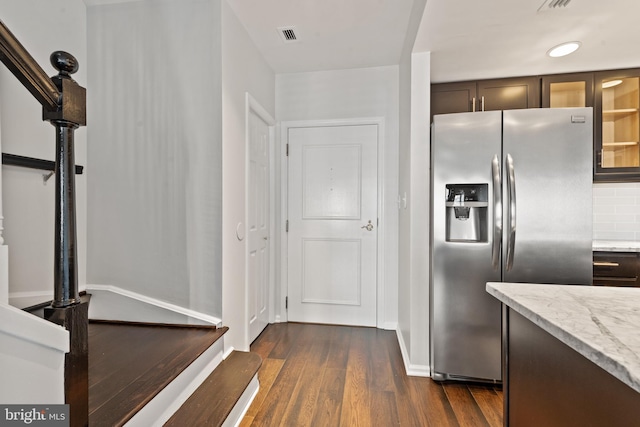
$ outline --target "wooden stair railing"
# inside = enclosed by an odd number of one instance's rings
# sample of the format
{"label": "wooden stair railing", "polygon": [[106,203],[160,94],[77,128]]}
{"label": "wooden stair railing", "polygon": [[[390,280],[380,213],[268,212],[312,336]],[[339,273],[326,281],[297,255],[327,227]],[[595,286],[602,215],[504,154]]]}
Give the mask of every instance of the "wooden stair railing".
{"label": "wooden stair railing", "polygon": [[71,348],[65,359],[65,400],[70,406],[70,426],[88,426],[88,297],[79,297],[77,280],[76,243],[74,130],[86,124],[86,91],[69,76],[78,70],[78,62],[72,55],[61,51],[54,52],[49,59],[59,73],[51,79],[6,26],[0,20],[0,60],[43,106],[43,120],[49,121],[56,129],[56,153],[55,172],[56,178],[54,272],[54,299],[50,307],[45,310],[45,318],[63,326],[69,331]]}

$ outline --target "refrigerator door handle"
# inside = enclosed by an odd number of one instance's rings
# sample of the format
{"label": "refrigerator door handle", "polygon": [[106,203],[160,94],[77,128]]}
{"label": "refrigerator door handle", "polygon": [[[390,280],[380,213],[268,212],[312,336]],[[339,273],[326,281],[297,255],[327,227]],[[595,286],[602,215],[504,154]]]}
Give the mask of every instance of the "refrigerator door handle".
{"label": "refrigerator door handle", "polygon": [[511,270],[513,266],[515,245],[516,229],[516,194],[515,173],[512,155],[507,154],[506,159],[506,164],[505,166],[507,170],[506,178],[507,182],[507,194],[508,200],[507,204],[508,218],[507,247],[506,268],[507,272]]}
{"label": "refrigerator door handle", "polygon": [[496,153],[491,162],[494,204],[493,209],[493,231],[492,254],[492,265],[494,270],[498,270],[499,268],[501,243],[502,239],[502,188],[499,157]]}

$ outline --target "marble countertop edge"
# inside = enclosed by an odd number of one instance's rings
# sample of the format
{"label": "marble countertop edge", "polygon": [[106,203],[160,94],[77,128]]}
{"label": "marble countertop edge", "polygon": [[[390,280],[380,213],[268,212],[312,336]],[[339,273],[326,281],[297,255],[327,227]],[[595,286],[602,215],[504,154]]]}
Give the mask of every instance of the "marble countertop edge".
{"label": "marble countertop edge", "polygon": [[615,252],[640,252],[640,241],[633,241],[611,240],[593,240],[592,245],[592,251]]}
{"label": "marble countertop edge", "polygon": [[587,341],[580,336],[570,332],[562,325],[537,313],[523,301],[514,299],[501,288],[508,286],[519,286],[523,285],[540,286],[570,286],[564,285],[520,284],[506,283],[488,282],[486,288],[487,292],[509,307],[537,325],[550,334],[612,375],[638,392],[640,392],[640,378],[632,373],[627,366],[614,355],[607,354],[607,351],[602,347],[592,342]]}

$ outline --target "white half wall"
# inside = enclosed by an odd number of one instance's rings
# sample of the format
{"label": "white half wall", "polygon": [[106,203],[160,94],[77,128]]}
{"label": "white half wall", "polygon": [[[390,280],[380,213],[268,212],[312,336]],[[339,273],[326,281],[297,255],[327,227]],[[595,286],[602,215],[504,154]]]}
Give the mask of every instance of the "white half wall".
{"label": "white half wall", "polygon": [[[377,297],[383,301],[383,309],[378,311],[378,326],[388,329],[396,329],[398,314],[397,286],[398,282],[398,209],[397,205],[398,183],[399,86],[399,69],[396,65],[370,68],[285,74],[276,75],[276,120],[280,122],[289,121],[354,119],[370,117],[384,117],[384,157],[381,161],[382,173],[384,177],[381,219],[384,230],[384,276],[377,279],[384,282],[385,293]],[[285,290],[276,289],[276,305],[275,310],[282,318],[286,318],[283,302]],[[282,283],[282,275],[287,273],[281,269],[276,278],[276,283]],[[276,214],[277,218],[285,218],[287,214],[280,209]],[[276,185],[279,189],[281,184],[278,180]],[[275,265],[283,265],[279,262]]]}
{"label": "white half wall", "polygon": [[62,327],[11,306],[0,303],[0,377],[2,381],[0,388],[0,403],[5,404],[59,404],[64,403],[64,367],[65,353],[69,351],[69,333]]}

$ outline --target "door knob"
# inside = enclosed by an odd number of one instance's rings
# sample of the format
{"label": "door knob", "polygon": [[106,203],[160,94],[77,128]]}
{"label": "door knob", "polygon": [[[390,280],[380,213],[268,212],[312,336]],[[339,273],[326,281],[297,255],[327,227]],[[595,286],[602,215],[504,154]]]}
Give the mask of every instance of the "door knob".
{"label": "door knob", "polygon": [[366,229],[368,231],[372,231],[374,227],[371,220],[370,219],[367,225],[361,226],[362,229]]}

